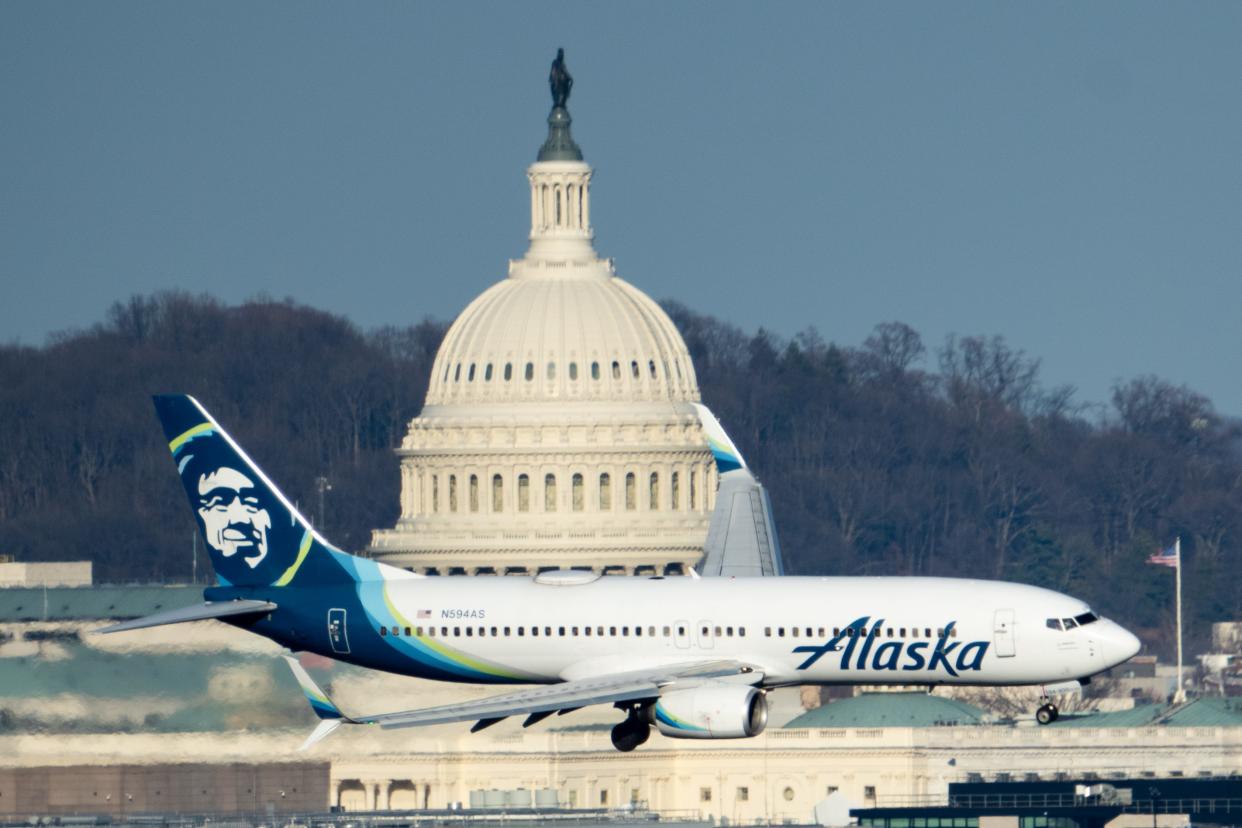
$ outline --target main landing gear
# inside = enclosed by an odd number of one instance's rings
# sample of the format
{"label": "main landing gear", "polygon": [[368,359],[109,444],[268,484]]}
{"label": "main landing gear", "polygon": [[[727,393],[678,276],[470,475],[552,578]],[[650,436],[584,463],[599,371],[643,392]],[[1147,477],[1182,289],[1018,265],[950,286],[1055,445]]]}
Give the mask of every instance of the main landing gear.
{"label": "main landing gear", "polygon": [[1043,692],[1040,700],[1042,704],[1037,710],[1035,714],[1036,721],[1041,725],[1047,725],[1056,721],[1059,717],[1059,711],[1056,705],[1052,703],[1046,692]]}
{"label": "main landing gear", "polygon": [[647,741],[650,734],[650,726],[642,706],[633,706],[628,709],[626,719],[615,726],[611,732],[611,739],[614,746],[618,751],[625,752],[632,751]]}

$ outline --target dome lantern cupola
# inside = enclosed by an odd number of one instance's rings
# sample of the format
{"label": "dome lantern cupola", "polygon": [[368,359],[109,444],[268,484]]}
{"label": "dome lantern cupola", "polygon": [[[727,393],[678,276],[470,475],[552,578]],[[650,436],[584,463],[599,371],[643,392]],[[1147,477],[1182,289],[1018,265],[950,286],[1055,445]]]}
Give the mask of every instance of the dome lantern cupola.
{"label": "dome lantern cupola", "polygon": [[[573,80],[565,66],[563,49],[559,49],[549,77],[554,105],[548,117],[548,136],[539,151],[536,162],[529,167],[527,173],[531,188],[531,218],[530,247],[525,258],[531,262],[593,262],[598,258],[592,245],[593,234],[590,224],[589,186],[592,173],[570,131],[572,120],[566,105]],[[521,267],[510,275],[526,275]]]}

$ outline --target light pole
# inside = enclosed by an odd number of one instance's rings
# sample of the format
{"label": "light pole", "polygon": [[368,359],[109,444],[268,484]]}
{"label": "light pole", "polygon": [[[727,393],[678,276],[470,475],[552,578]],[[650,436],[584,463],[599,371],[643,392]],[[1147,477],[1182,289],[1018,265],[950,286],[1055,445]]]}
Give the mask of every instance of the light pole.
{"label": "light pole", "polygon": [[318,476],[315,480],[319,501],[319,513],[318,528],[320,532],[326,531],[325,504],[325,493],[333,488],[326,476]]}

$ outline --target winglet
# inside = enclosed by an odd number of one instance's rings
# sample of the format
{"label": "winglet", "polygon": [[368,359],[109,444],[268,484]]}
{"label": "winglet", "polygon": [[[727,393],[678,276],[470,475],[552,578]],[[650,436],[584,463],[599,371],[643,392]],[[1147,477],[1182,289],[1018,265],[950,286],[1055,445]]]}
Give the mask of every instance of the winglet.
{"label": "winglet", "polygon": [[342,724],[344,720],[339,719],[325,719],[319,722],[317,726],[298,749],[299,752],[307,750],[332,733]]}
{"label": "winglet", "polygon": [[707,439],[718,469],[721,474],[740,468],[747,468],[747,464],[734,443],[712,412],[705,406],[698,403],[693,404]]}
{"label": "winglet", "polygon": [[[330,733],[334,728],[323,728],[324,722],[333,722],[337,724],[350,721],[309,676],[296,657],[286,654],[284,657],[313,710],[320,719],[324,721],[308,741],[303,747],[307,747]],[[321,728],[324,732],[320,733]]]}

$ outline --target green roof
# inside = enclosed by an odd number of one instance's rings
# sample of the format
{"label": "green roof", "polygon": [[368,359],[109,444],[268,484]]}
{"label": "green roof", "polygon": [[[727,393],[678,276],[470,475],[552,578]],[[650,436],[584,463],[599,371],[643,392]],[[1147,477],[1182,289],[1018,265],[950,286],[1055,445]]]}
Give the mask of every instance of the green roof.
{"label": "green roof", "polygon": [[109,586],[34,588],[20,587],[0,588],[0,623],[39,621],[102,620],[135,618],[163,610],[194,605],[203,601],[203,586]]}
{"label": "green roof", "polygon": [[1128,710],[1098,713],[1065,714],[1051,726],[1058,727],[1143,727],[1161,725],[1180,727],[1201,727],[1242,726],[1242,698],[1203,697],[1178,706],[1161,704],[1140,705]]}
{"label": "green roof", "polygon": [[800,715],[787,724],[785,728],[902,727],[924,727],[942,725],[973,725],[981,722],[985,714],[980,709],[960,701],[919,692],[896,692],[892,693],[867,693],[851,698],[834,701]]}

